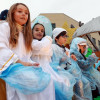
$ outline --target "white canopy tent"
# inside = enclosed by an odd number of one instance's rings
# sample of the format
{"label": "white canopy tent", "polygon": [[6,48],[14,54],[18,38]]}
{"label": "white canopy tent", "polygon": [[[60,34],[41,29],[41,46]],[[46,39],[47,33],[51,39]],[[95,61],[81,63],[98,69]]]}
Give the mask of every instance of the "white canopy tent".
{"label": "white canopy tent", "polygon": [[[73,37],[74,38],[78,36],[82,36],[86,35],[89,40],[98,52],[99,50],[95,44],[94,44],[90,38],[89,39],[88,33],[90,33],[100,32],[100,15],[99,17],[93,18],[93,19],[82,26],[80,27],[74,32]],[[97,34],[98,33],[96,33],[96,34]]]}

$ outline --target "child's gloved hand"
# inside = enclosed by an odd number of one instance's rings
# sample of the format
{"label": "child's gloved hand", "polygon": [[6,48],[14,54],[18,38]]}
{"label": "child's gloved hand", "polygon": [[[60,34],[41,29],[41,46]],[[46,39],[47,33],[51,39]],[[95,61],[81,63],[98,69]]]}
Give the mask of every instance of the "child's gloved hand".
{"label": "child's gloved hand", "polygon": [[77,59],[75,55],[73,54],[71,54],[71,58],[75,61],[77,61]]}
{"label": "child's gloved hand", "polygon": [[94,52],[93,54],[92,52],[91,57],[96,58],[96,56]]}
{"label": "child's gloved hand", "polygon": [[93,54],[88,57],[89,60],[90,58],[90,61],[96,63],[98,59],[98,58],[94,52]]}

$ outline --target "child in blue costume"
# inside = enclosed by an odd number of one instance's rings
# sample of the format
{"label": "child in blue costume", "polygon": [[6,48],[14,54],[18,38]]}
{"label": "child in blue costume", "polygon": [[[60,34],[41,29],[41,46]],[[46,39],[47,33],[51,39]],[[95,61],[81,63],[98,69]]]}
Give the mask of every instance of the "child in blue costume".
{"label": "child in blue costume", "polygon": [[[32,44],[33,49],[32,52],[32,57],[31,57],[33,61],[39,62],[44,72],[46,72],[50,74],[52,79],[54,80],[55,84],[55,90],[56,100],[71,100],[73,93],[73,86],[75,83],[75,81],[72,75],[69,74],[71,73],[67,74],[67,77],[63,77],[57,74],[52,68],[49,63],[50,63],[52,54],[52,47],[51,49],[52,43],[52,38],[49,36],[52,36],[52,28],[51,23],[48,18],[47,18],[44,16],[38,16],[34,21],[32,24],[33,41]],[[72,84],[70,80],[73,80],[73,82]],[[70,78],[72,79],[69,79]]]}
{"label": "child in blue costume", "polygon": [[[72,60],[70,57],[70,53],[68,49],[67,48],[66,49],[64,45],[67,41],[67,36],[68,38],[66,30],[62,28],[55,28],[53,31],[53,40],[54,44],[52,44],[53,53],[51,66],[52,66],[55,71],[58,72],[59,75],[59,70],[62,70],[63,73],[62,74],[66,73],[64,72],[69,72],[75,77],[76,81],[76,83],[74,87],[74,91],[75,99],[78,100],[88,100],[86,99],[92,100],[92,96],[91,92],[90,85],[87,79],[83,76],[81,71],[79,67],[76,62],[77,61]],[[65,66],[66,68],[66,62],[67,64],[67,69],[69,70],[64,70]]]}
{"label": "child in blue costume", "polygon": [[[47,97],[53,95],[54,87],[53,81],[51,79],[49,74],[45,72],[43,72],[41,67],[37,66],[39,65],[38,63],[34,63],[30,58],[32,53],[31,49],[32,39],[32,35],[30,19],[30,14],[28,9],[26,5],[22,3],[17,3],[13,5],[12,5],[8,13],[7,21],[0,23],[0,78],[3,79],[6,83],[7,100],[45,100],[49,99],[50,100],[55,100],[55,94],[54,97],[51,99]],[[52,89],[52,91],[48,91]]]}
{"label": "child in blue costume", "polygon": [[[76,57],[76,61],[80,68],[83,74],[87,79],[87,81],[88,79],[91,85],[91,87],[93,91],[92,90],[93,94],[93,97],[97,97],[95,96],[99,95],[100,91],[100,73],[94,68],[94,64],[95,64],[98,58],[93,52],[89,57],[85,58],[87,57],[84,56],[88,48],[87,41],[85,39],[77,37],[78,38],[73,39],[73,40],[70,47],[70,52],[72,56],[75,55]],[[99,94],[98,92],[99,89]],[[95,90],[97,91],[94,91]]]}

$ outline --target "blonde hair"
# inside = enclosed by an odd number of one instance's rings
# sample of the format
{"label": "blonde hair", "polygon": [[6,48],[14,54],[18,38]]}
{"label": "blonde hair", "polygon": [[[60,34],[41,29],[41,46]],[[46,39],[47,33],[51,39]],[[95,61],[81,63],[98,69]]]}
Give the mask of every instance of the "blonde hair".
{"label": "blonde hair", "polygon": [[[10,8],[8,12],[7,21],[9,23],[10,29],[10,37],[9,42],[12,48],[16,47],[16,46],[18,42],[19,34],[16,24],[14,17],[14,13],[17,8],[18,5],[21,5],[25,6],[28,10],[29,13],[29,10],[27,6],[25,4],[21,3],[15,3],[17,4],[13,4]],[[32,39],[32,32],[31,27],[30,16],[30,12],[28,15],[28,19],[25,25],[24,26],[23,34],[25,42],[26,50],[29,51],[33,48],[31,47]]]}

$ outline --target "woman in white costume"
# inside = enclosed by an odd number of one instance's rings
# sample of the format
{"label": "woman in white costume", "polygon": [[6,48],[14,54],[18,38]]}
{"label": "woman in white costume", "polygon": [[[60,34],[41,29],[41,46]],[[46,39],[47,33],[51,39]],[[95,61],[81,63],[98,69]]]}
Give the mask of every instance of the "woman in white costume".
{"label": "woman in white costume", "polygon": [[[50,74],[52,79],[54,80],[56,84],[55,83],[56,95],[56,100],[71,100],[71,99],[73,95],[73,86],[75,83],[75,81],[72,75],[69,74],[71,73],[67,74],[68,76],[63,78],[62,76],[58,75],[59,74],[55,72],[52,68],[49,63],[50,63],[52,54],[52,47],[51,49],[52,43],[52,38],[49,36],[52,36],[52,29],[51,22],[44,16],[38,16],[32,24],[33,40],[32,44],[33,48],[32,53],[32,60],[38,62],[39,62],[42,67],[43,71],[48,73]],[[63,85],[64,90],[61,90],[60,86],[62,87]],[[70,79],[74,80],[73,81],[73,83],[70,82]],[[62,95],[63,93],[64,95]],[[65,95],[65,97],[63,96]]]}
{"label": "woman in white costume", "polygon": [[42,71],[42,68],[38,66],[40,64],[36,63],[35,63],[30,59],[32,47],[31,48],[32,40],[32,36],[30,20],[30,14],[28,9],[26,5],[21,3],[17,3],[13,5],[12,5],[8,13],[7,21],[0,24],[0,78],[4,80],[5,80],[6,84],[7,100],[55,100],[55,91],[53,82],[51,79],[49,74]]}

